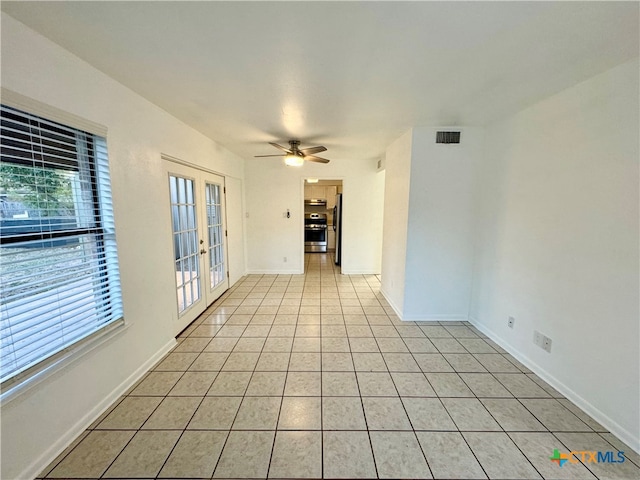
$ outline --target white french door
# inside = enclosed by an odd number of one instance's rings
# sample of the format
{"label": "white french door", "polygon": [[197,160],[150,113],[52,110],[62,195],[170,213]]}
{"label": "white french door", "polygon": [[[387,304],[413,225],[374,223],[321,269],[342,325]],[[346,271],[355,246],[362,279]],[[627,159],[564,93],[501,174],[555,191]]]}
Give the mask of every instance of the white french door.
{"label": "white french door", "polygon": [[204,180],[204,185],[206,212],[205,222],[207,235],[206,247],[207,251],[205,255],[207,278],[205,282],[206,289],[207,305],[212,303],[229,288],[226,241],[225,214],[225,195],[224,178],[209,174]]}
{"label": "white french door", "polygon": [[226,246],[224,177],[213,174],[174,162],[165,161],[168,173],[171,223],[172,227],[177,315],[176,333],[180,332],[196,318],[228,288],[227,250]]}

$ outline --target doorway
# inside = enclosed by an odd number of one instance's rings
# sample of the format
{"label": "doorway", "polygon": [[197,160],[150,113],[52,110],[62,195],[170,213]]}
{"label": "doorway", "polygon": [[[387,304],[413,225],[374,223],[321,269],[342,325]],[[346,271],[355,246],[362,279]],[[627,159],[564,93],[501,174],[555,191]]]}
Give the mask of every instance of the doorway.
{"label": "doorway", "polygon": [[[305,254],[326,254],[339,269],[342,262],[342,213],[343,179],[327,179],[305,178],[304,183],[304,204]],[[326,227],[321,231],[317,230],[324,225]],[[309,229],[315,228],[315,231]]]}
{"label": "doorway", "polygon": [[177,312],[177,320],[174,330],[177,334],[184,329],[229,288],[225,217],[225,181],[224,177],[181,164],[165,160],[167,169],[173,246],[173,255],[175,278],[175,293]]}

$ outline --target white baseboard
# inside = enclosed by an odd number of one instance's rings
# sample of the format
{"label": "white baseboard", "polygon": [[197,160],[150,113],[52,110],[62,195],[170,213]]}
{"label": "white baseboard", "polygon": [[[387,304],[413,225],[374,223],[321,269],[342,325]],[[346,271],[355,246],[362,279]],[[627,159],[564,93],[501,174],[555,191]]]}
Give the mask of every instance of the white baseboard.
{"label": "white baseboard", "polygon": [[[304,274],[304,267],[302,270],[294,269],[251,269],[246,271],[245,275],[258,274]],[[379,275],[381,272],[365,269],[356,269],[352,270],[343,268],[341,273],[345,275]]]}
{"label": "white baseboard", "polygon": [[389,296],[381,286],[380,291],[380,292],[383,296],[389,305],[393,310],[395,312],[396,316],[402,320],[402,310],[391,300]]}
{"label": "white baseboard", "polygon": [[177,344],[174,338],[159,349],[156,353],[137,369],[98,404],[80,419],[65,433],[41,455],[35,460],[25,469],[21,473],[17,478],[22,479],[34,479],[39,474],[65,450],[67,446],[105,412],[111,404],[115,401],[132,386],[152,367],[168,352]]}
{"label": "white baseboard", "polygon": [[430,321],[451,322],[468,321],[468,317],[464,315],[454,314],[423,315],[412,316],[408,315],[403,315],[401,309],[390,300],[389,295],[385,292],[383,288],[380,288],[380,292],[398,317],[403,321],[412,321],[416,322],[425,321]]}
{"label": "white baseboard", "polygon": [[295,275],[304,274],[304,270],[294,269],[289,270],[285,269],[269,269],[261,270],[257,269],[247,270],[246,275],[258,275],[262,274],[271,275]]}
{"label": "white baseboard", "polygon": [[348,269],[342,268],[341,270],[341,274],[346,275],[378,275],[381,273],[378,271],[376,271],[368,269]]}
{"label": "white baseboard", "polygon": [[414,316],[408,315],[401,319],[407,321],[412,321],[419,322],[423,321],[427,322],[459,322],[468,321],[468,317],[464,315],[454,314],[437,314],[433,315],[422,315]]}
{"label": "white baseboard", "polygon": [[631,432],[594,406],[590,402],[574,391],[528,357],[523,355],[497,334],[485,326],[474,317],[469,317],[469,322],[473,324],[476,328],[485,334],[515,358],[563,395],[575,404],[622,441],[631,447],[636,453],[640,453],[640,438],[636,438]]}

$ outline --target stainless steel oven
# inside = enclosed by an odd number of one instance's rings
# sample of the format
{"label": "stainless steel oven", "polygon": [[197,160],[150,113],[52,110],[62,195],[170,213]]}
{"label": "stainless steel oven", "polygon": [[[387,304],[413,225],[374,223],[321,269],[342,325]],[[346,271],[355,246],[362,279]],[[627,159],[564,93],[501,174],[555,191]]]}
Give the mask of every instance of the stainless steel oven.
{"label": "stainless steel oven", "polygon": [[304,222],[305,250],[306,253],[322,252],[327,252],[327,215],[323,213],[305,213]]}

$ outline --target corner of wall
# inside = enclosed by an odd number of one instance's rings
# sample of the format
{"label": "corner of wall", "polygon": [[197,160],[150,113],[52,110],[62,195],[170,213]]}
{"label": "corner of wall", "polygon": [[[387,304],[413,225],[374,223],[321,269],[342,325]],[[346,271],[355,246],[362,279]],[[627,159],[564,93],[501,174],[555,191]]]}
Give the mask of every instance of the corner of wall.
{"label": "corner of wall", "polygon": [[381,285],[380,292],[394,312],[398,318],[403,319],[403,315],[402,310],[394,301],[388,294],[382,286]]}
{"label": "corner of wall", "polygon": [[387,147],[385,157],[386,161],[383,218],[381,269],[382,283],[381,288],[386,298],[396,311],[402,311],[404,299],[404,291],[409,203],[410,174],[413,130],[411,128]]}

